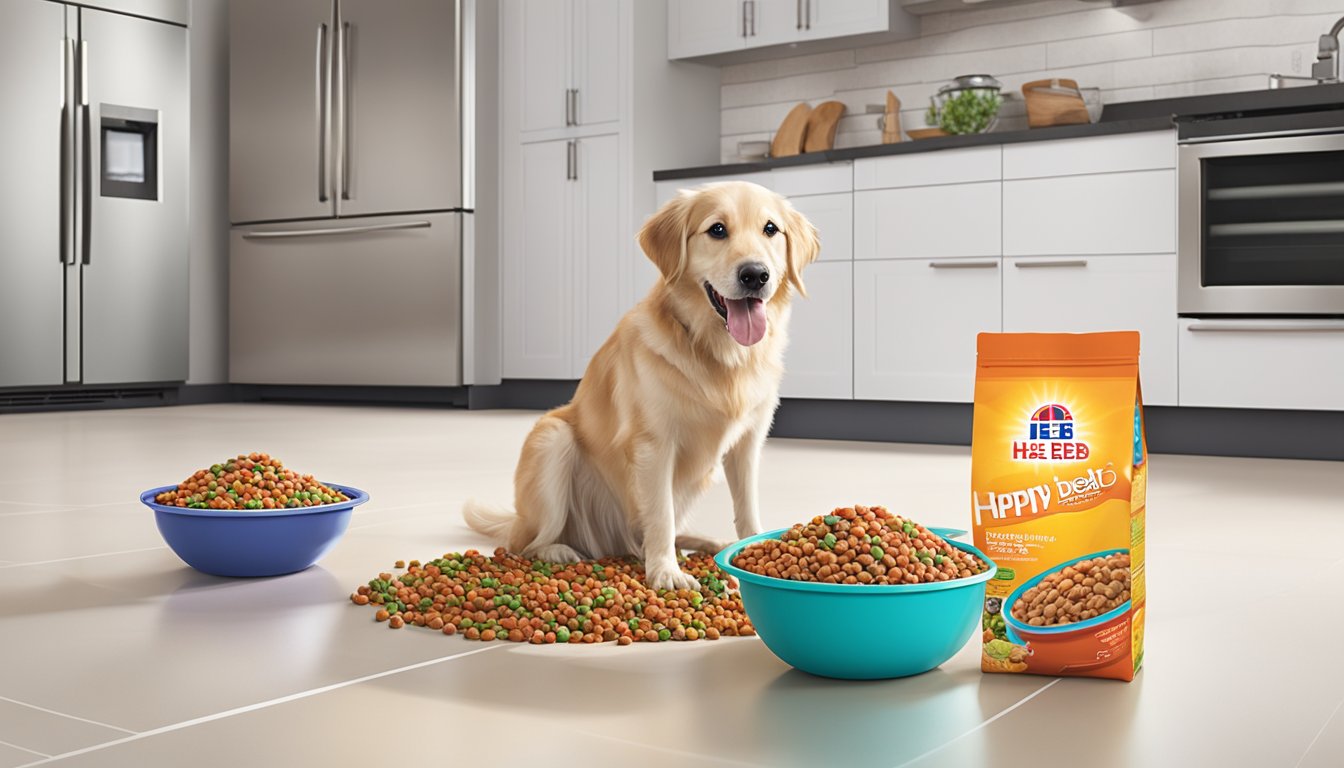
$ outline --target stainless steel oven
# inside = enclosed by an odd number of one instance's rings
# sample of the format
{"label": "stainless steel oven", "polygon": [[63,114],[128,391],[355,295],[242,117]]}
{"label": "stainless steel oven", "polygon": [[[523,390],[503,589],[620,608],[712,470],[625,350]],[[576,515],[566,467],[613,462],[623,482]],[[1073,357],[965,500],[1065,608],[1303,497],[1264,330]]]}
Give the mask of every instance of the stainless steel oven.
{"label": "stainless steel oven", "polygon": [[1186,316],[1344,316],[1344,110],[1260,116],[1230,116],[1178,124],[1178,222],[1178,312]]}

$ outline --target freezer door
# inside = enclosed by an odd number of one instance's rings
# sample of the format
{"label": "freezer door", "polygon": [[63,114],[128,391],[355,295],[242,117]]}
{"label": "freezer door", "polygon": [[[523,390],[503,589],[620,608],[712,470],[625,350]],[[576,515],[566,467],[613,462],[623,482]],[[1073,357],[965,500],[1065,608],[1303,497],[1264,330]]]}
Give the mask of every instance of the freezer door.
{"label": "freezer door", "polygon": [[61,229],[62,118],[66,87],[62,78],[68,49],[64,40],[64,6],[52,3],[8,2],[0,6],[0,73],[0,97],[4,118],[0,122],[0,166],[6,171],[6,183],[0,186],[0,387],[61,384],[64,380],[63,363],[64,316]]}
{"label": "freezer door", "polygon": [[187,29],[179,26],[91,9],[79,10],[83,60],[79,70],[89,78],[79,101],[87,101],[79,144],[88,157],[79,174],[82,231],[78,238],[82,275],[82,381],[87,384],[181,381],[187,379],[188,273],[187,201],[188,125]]}
{"label": "freezer door", "polygon": [[439,214],[236,227],[231,231],[230,294],[230,380],[235,383],[313,385],[450,386],[460,384],[461,332],[461,217],[468,214]]}
{"label": "freezer door", "polygon": [[442,0],[402,0],[393,4],[379,0],[339,0],[339,45],[337,53],[337,132],[340,170],[338,212],[341,217],[462,208],[459,43],[455,14],[459,3]]}
{"label": "freezer door", "polygon": [[230,31],[230,218],[235,222],[334,217],[335,156],[332,132],[332,56],[336,45],[335,0],[230,0],[229,5]]}

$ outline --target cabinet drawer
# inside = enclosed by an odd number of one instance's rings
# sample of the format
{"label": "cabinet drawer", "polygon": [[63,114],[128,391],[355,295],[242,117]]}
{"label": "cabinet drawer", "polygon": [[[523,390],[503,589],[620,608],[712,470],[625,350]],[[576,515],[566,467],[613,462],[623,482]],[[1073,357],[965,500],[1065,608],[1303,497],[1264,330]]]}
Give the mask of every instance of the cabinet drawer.
{"label": "cabinet drawer", "polygon": [[908,187],[983,181],[997,181],[1001,179],[1002,148],[997,146],[955,150],[947,150],[856,160],[853,169],[854,190]]}
{"label": "cabinet drawer", "polygon": [[854,263],[854,390],[856,399],[917,401],[971,402],[973,398],[977,333],[999,331],[1001,327],[1001,299],[1000,260],[996,259],[966,259],[871,261]]}
{"label": "cabinet drawer", "polygon": [[1005,256],[1152,253],[1169,253],[1175,251],[1175,220],[1176,198],[1175,173],[1171,170],[1137,172],[1008,181],[1003,182],[1003,252]]}
{"label": "cabinet drawer", "polygon": [[817,228],[821,247],[819,259],[824,261],[849,260],[853,259],[853,197],[851,193],[791,197],[791,204]]}
{"label": "cabinet drawer", "polygon": [[1206,320],[1186,319],[1179,320],[1180,385],[1178,402],[1182,406],[1319,410],[1344,410],[1344,320]]}
{"label": "cabinet drawer", "polygon": [[1140,333],[1142,393],[1146,405],[1173,405],[1177,404],[1176,258],[1174,254],[1031,258],[1005,258],[1003,278],[1003,326],[1005,332],[1089,332],[1136,330]]}
{"label": "cabinet drawer", "polygon": [[787,197],[851,192],[853,187],[853,168],[847,163],[812,167],[776,169],[764,175],[767,179],[757,182]]}
{"label": "cabinet drawer", "polygon": [[854,192],[854,258],[861,259],[922,258],[977,256],[999,256],[1001,251],[1001,182],[982,183]]}
{"label": "cabinet drawer", "polygon": [[853,337],[852,288],[853,264],[849,262],[816,263],[805,270],[804,281],[808,291],[808,297],[794,297],[789,328],[789,344],[785,360],[785,372],[780,390],[783,397],[849,399],[853,397]]}
{"label": "cabinet drawer", "polygon": [[1015,144],[1003,147],[1003,179],[1012,179],[1175,168],[1176,141],[1173,131],[1163,131]]}

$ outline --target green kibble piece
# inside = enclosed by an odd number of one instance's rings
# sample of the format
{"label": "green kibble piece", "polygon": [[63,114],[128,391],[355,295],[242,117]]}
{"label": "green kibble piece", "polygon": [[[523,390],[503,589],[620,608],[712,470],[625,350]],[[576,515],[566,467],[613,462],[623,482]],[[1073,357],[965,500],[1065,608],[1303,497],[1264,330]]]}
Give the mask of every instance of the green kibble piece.
{"label": "green kibble piece", "polygon": [[591,611],[591,607],[586,605],[581,605],[577,607],[577,614],[581,616],[589,614]]}
{"label": "green kibble piece", "polygon": [[629,627],[633,630],[638,628],[639,624],[639,620],[635,618],[630,618],[627,623]]}
{"label": "green kibble piece", "polygon": [[920,562],[927,566],[932,566],[933,562],[932,558],[926,557],[920,557]]}
{"label": "green kibble piece", "polygon": [[823,518],[823,522],[828,526],[832,526],[838,523],[840,519],[838,516],[832,515],[828,515]]}
{"label": "green kibble piece", "polygon": [[833,533],[828,533],[824,538],[822,543],[828,550],[833,548],[835,545],[837,540]]}
{"label": "green kibble piece", "polygon": [[879,546],[872,546],[870,552],[871,556],[876,560],[881,560],[884,555],[885,555],[885,551]]}
{"label": "green kibble piece", "polygon": [[666,628],[658,630],[658,637],[659,641],[668,641],[671,637],[671,631]]}
{"label": "green kibble piece", "polygon": [[567,643],[570,639],[570,630],[564,626],[560,626],[555,629],[556,641],[559,643]]}
{"label": "green kibble piece", "polygon": [[944,559],[943,555],[939,554],[934,556],[933,561],[934,565],[940,565],[943,563]]}
{"label": "green kibble piece", "polygon": [[429,608],[433,602],[431,598],[427,597],[423,597],[419,602],[419,607],[423,610]]}

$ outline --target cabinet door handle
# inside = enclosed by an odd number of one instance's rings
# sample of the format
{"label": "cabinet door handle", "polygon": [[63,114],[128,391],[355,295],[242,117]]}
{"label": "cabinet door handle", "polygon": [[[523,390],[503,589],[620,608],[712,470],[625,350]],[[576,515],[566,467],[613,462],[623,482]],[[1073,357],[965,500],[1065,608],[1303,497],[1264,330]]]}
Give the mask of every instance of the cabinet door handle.
{"label": "cabinet door handle", "polygon": [[751,6],[751,36],[756,36],[756,0],[750,0]]}
{"label": "cabinet door handle", "polygon": [[797,0],[796,7],[796,13],[797,21],[796,30],[803,30],[803,4],[804,0]]}
{"label": "cabinet door handle", "polygon": [[931,261],[927,263],[930,268],[941,269],[976,269],[997,268],[998,264],[998,260],[976,260],[974,261]]}
{"label": "cabinet door handle", "polygon": [[743,0],[741,8],[742,31],[742,35],[744,38],[748,36],[747,17],[747,5],[750,0]]}
{"label": "cabinet door handle", "polygon": [[811,0],[806,0],[805,21],[805,29],[810,31],[811,27]]}
{"label": "cabinet door handle", "polygon": [[1014,266],[1020,268],[1063,268],[1086,267],[1088,263],[1086,259],[1075,259],[1071,260],[1052,260],[1030,261],[1015,261]]}
{"label": "cabinet door handle", "polygon": [[569,140],[566,146],[566,160],[567,164],[566,175],[566,180],[577,180],[577,140]]}
{"label": "cabinet door handle", "polygon": [[580,120],[578,114],[578,96],[579,90],[575,88],[569,90],[570,96],[570,110],[572,117],[572,124],[576,126],[580,124]]}
{"label": "cabinet door handle", "polygon": [[343,21],[340,35],[341,83],[341,196],[345,201],[350,199],[351,156],[350,117],[352,111],[350,107],[352,82],[350,71],[350,39],[352,32],[352,24]]}
{"label": "cabinet door handle", "polygon": [[570,97],[571,89],[566,88],[564,92],[565,125],[566,127],[574,125],[571,107],[571,101]]}
{"label": "cabinet door handle", "polygon": [[270,231],[255,231],[245,233],[241,236],[245,239],[273,239],[315,237],[358,234],[396,230],[430,228],[433,224],[427,220],[414,221],[317,229]]}
{"label": "cabinet door handle", "polygon": [[1344,332],[1344,322],[1332,322],[1320,320],[1298,320],[1287,319],[1270,322],[1229,320],[1193,322],[1187,328],[1194,332]]}

